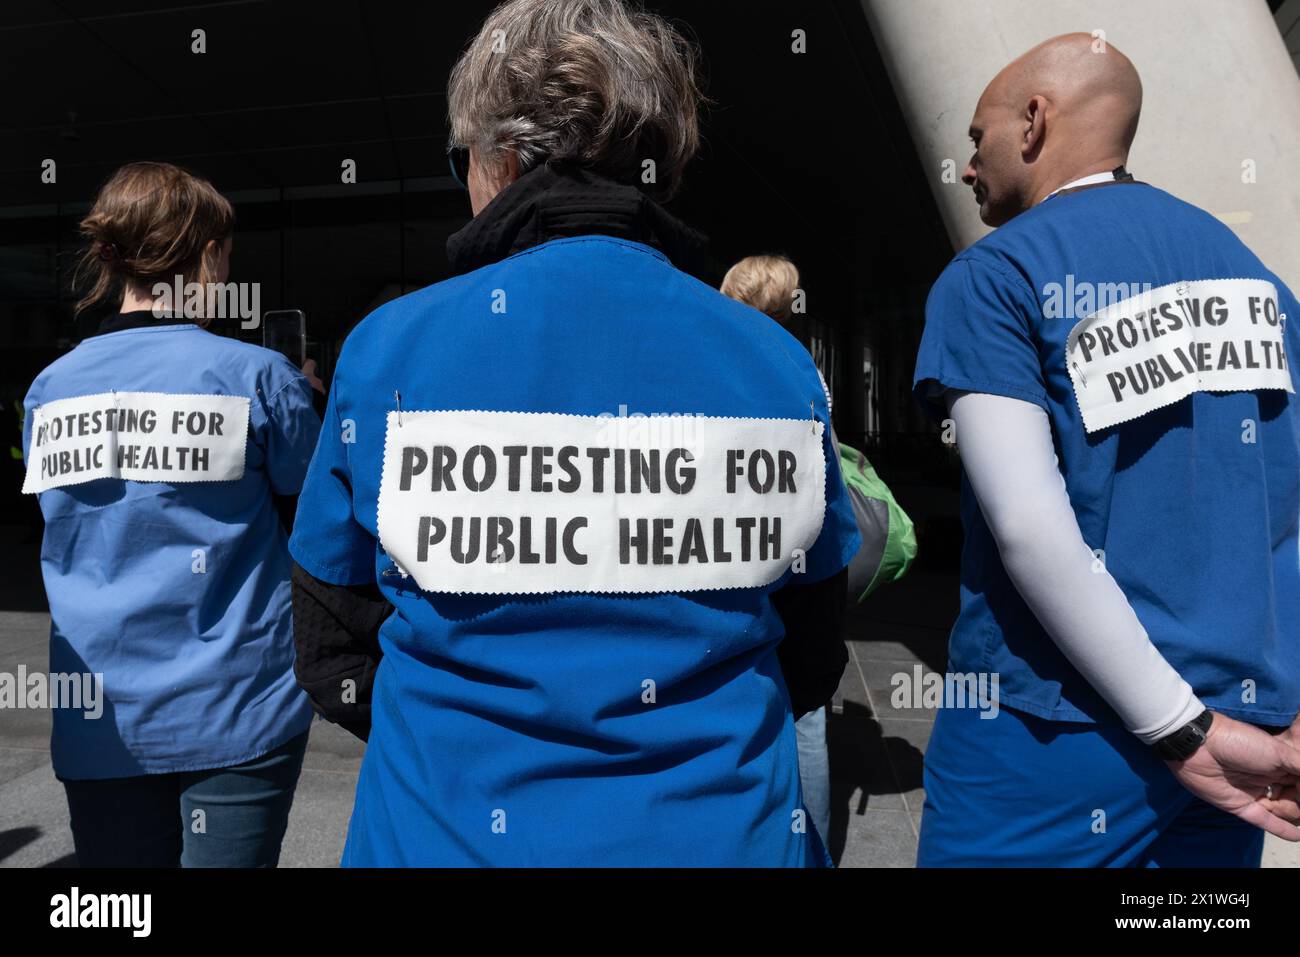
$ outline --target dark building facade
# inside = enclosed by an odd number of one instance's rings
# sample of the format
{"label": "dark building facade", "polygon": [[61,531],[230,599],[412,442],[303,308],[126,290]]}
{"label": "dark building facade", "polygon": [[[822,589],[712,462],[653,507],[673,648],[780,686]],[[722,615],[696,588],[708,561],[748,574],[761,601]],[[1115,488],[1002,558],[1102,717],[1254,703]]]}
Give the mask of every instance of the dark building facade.
{"label": "dark building facade", "polygon": [[[36,373],[95,326],[99,313],[74,318],[77,226],[101,182],[122,162],[167,159],[209,177],[238,212],[231,280],[259,283],[261,310],[299,308],[306,313],[309,350],[327,379],[347,331],[377,304],[446,277],[445,239],[469,219],[468,199],[446,172],[446,85],[450,67],[492,3],[406,5],[385,0],[305,3],[294,0],[234,0],[201,4],[128,0],[107,13],[93,0],[37,0],[0,9],[0,57],[10,91],[0,181],[0,380],[7,434],[17,436],[18,403]],[[704,145],[672,210],[710,236],[718,281],[729,264],[752,253],[780,252],[796,261],[808,303],[794,330],[815,355],[834,391],[836,428],[842,440],[870,449],[885,476],[911,482],[946,462],[910,397],[910,378],[926,292],[952,251],[859,3],[848,0],[649,4],[681,24],[702,49],[706,93]],[[7,523],[23,525],[30,510],[16,498],[22,465],[5,452],[13,467],[5,491]],[[258,342],[261,333],[232,327],[221,331]],[[355,182],[342,182],[348,160],[355,164]]]}

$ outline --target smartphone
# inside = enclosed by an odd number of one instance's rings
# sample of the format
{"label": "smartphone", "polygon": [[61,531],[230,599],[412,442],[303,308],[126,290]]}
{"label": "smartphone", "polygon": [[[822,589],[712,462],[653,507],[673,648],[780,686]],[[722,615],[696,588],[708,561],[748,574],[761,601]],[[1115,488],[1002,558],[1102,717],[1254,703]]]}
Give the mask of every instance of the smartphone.
{"label": "smartphone", "polygon": [[262,343],[264,347],[282,353],[294,364],[295,368],[301,368],[306,360],[306,350],[305,313],[300,309],[283,309],[264,312],[262,322]]}

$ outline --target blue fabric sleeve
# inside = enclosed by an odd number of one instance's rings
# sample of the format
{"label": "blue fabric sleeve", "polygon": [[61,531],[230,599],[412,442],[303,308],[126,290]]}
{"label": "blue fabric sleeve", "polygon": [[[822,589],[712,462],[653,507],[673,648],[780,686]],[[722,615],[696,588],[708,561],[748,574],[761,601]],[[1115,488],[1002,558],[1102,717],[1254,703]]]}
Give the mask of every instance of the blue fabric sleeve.
{"label": "blue fabric sleeve", "polygon": [[32,436],[31,431],[33,418],[32,414],[39,401],[37,390],[40,380],[38,379],[29,390],[24,400],[24,412],[22,424],[22,450],[25,465],[30,465],[30,448]]}
{"label": "blue fabric sleeve", "polygon": [[810,391],[810,399],[814,402],[816,419],[823,424],[822,446],[825,463],[825,509],[822,528],[817,539],[807,553],[805,573],[790,576],[790,584],[808,584],[829,578],[848,565],[861,546],[861,539],[849,496],[841,474],[838,444],[831,423],[828,391],[810,355],[800,347],[800,361],[809,371],[815,391]]}
{"label": "blue fabric sleeve", "polygon": [[293,559],[314,577],[331,584],[342,585],[372,584],[375,580],[375,538],[355,519],[352,477],[346,440],[336,403],[341,384],[337,375],[328,398],[323,426],[298,504],[298,516],[289,546]]}
{"label": "blue fabric sleeve", "polygon": [[861,540],[848,492],[841,474],[839,454],[832,432],[828,426],[823,437],[823,449],[826,460],[826,509],[822,528],[818,538],[807,554],[807,568],[804,575],[795,577],[805,583],[821,581],[834,575],[849,564],[861,546]]}
{"label": "blue fabric sleeve", "polygon": [[265,401],[266,423],[263,440],[266,454],[266,469],[272,491],[278,495],[295,495],[300,492],[319,437],[321,425],[312,403],[312,388],[306,378],[296,374]]}
{"label": "blue fabric sleeve", "polygon": [[913,387],[915,396],[937,422],[947,416],[941,393],[949,389],[1000,395],[1032,402],[1049,411],[1041,360],[1032,335],[1040,308],[1025,280],[991,263],[960,257],[951,262],[932,287],[926,304],[925,327],[918,354]]}

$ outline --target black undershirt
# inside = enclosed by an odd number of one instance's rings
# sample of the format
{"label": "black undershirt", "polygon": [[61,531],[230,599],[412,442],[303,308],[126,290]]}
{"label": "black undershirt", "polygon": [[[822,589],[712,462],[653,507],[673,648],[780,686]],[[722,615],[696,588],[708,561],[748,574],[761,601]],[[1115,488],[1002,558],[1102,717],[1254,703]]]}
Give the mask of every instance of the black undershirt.
{"label": "black undershirt", "polygon": [[170,315],[155,316],[151,310],[133,310],[107,316],[100,322],[94,335],[102,335],[129,329],[174,325],[196,324],[194,320]]}

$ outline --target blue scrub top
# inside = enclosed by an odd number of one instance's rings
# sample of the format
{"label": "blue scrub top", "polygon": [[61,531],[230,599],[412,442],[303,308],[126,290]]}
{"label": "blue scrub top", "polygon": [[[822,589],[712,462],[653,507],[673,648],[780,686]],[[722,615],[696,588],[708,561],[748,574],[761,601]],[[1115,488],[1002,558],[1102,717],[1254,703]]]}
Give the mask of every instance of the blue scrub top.
{"label": "blue scrub top", "polygon": [[50,668],[55,673],[102,673],[105,703],[102,717],[88,720],[80,709],[56,708],[53,713],[52,762],[57,775],[70,779],[111,778],[232,766],[271,750],[308,729],[313,712],[294,679],[287,538],[271,496],[299,493],[320,429],[307,380],[281,354],[184,324],[131,328],[88,338],[37,376],[26,398],[24,448],[32,468],[32,410],[51,401],[114,391],[247,397],[250,402],[243,477],[232,481],[162,483],[106,478],[45,490],[39,497],[46,524],[40,560],[51,612]]}
{"label": "blue scrub top", "polygon": [[[399,391],[404,409],[605,414],[670,413],[828,421],[825,395],[808,351],[770,319],[680,272],[652,247],[606,236],[557,239],[388,303],[364,320],[346,342],[331,391],[322,437],[305,486],[290,551],[310,574],[340,586],[378,583],[395,610],[379,633],[384,656],[375,678],[371,731],[344,856],[344,865],[728,865],[799,866],[827,861],[804,824],[790,703],[775,651],[784,629],[767,596],[793,573],[765,587],[674,593],[451,594],[420,591],[394,567],[378,542],[377,509],[388,417]],[[847,565],[860,541],[827,429],[823,436],[826,507],[819,537],[808,551],[804,582],[823,580]],[[655,681],[655,702],[644,701],[645,679]]]}
{"label": "blue scrub top", "polygon": [[[1065,351],[1069,333],[1090,311],[1131,291],[1212,280],[1268,280],[1277,290],[1288,360],[1300,356],[1300,309],[1293,295],[1222,222],[1150,185],[1127,182],[1092,187],[1054,196],[1017,217],[956,256],[931,289],[915,376],[916,396],[940,418],[943,388],[997,394],[1036,403],[1050,416],[1058,460],[1085,541],[1117,582],[1155,645],[1209,707],[1247,722],[1288,725],[1300,709],[1300,562],[1296,526],[1300,512],[1300,406],[1294,394],[1273,387],[1231,392],[1200,391],[1117,425],[1086,431]],[[967,534],[962,559],[961,610],[949,642],[952,671],[999,673],[1002,703],[1041,717],[1074,721],[1115,720],[1113,713],[1060,653],[1010,581],[968,482],[963,479],[962,513]],[[1171,307],[1153,321],[1123,327],[1134,356],[1154,356],[1153,364],[1137,363],[1115,385],[1128,403],[1173,375],[1182,378],[1187,350],[1158,354],[1183,309]],[[1247,339],[1267,333],[1263,320],[1241,312],[1231,320]],[[1241,350],[1236,360],[1277,365],[1271,349],[1257,345],[1252,357]],[[1209,363],[1232,362],[1215,349]],[[1095,338],[1092,358],[1104,352]]]}

